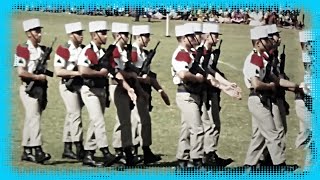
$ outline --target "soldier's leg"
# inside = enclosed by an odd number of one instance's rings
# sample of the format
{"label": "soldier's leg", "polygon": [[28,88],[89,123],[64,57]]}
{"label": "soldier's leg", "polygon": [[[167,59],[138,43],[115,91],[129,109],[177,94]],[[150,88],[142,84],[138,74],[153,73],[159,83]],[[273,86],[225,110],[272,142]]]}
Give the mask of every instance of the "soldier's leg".
{"label": "soldier's leg", "polygon": [[190,134],[190,157],[193,161],[196,166],[198,166],[200,162],[202,165],[203,151],[203,135],[204,137],[203,126],[201,120],[199,106],[200,101],[200,97],[197,95],[195,95],[187,93],[177,93],[176,98],[177,104],[180,110],[183,115],[184,120],[187,124],[188,129]]}
{"label": "soldier's leg", "polygon": [[124,153],[126,157],[126,165],[132,166],[137,164],[141,162],[142,160],[138,157],[134,156],[132,152],[133,145],[131,119],[131,110],[130,105],[131,101],[128,95],[126,90],[122,87],[121,86],[117,86],[114,91],[113,99],[117,110],[116,121],[118,121],[115,125],[114,129],[113,142],[115,148],[123,148]]}
{"label": "soldier's leg", "polygon": [[255,166],[257,165],[260,158],[266,148],[265,139],[262,135],[258,127],[257,122],[257,121],[253,115],[252,116],[252,136],[248,150],[246,156],[245,162],[244,164],[246,165]]}
{"label": "soldier's leg", "polygon": [[82,136],[81,105],[79,94],[76,92],[72,92],[68,90],[67,89],[64,83],[59,85],[60,94],[64,102],[66,109],[66,113],[64,130],[63,135],[63,141],[65,144],[64,152],[62,156],[67,158],[76,159],[77,155],[72,151],[72,142],[78,142],[83,141]]}
{"label": "soldier's leg", "polygon": [[286,135],[287,131],[287,123],[286,119],[287,113],[286,107],[284,99],[278,99],[278,106],[280,114],[281,120],[284,130],[284,134]]}
{"label": "soldier's leg", "polygon": [[135,149],[140,145],[141,139],[141,132],[140,134],[141,124],[140,119],[138,111],[137,106],[134,106],[133,110],[131,112],[131,120],[132,132],[132,136],[133,140],[132,138],[133,145],[135,148]]}
{"label": "soldier's leg", "polygon": [[220,134],[221,125],[220,116],[220,103],[219,105],[220,99],[220,93],[215,92],[217,93],[212,93],[211,102],[211,113],[209,113],[209,117],[213,122],[212,126],[213,128],[213,134],[212,136],[214,141],[214,145],[213,147],[214,151],[217,151],[218,142]]}
{"label": "soldier's leg", "polygon": [[82,86],[81,91],[81,95],[84,102],[87,108],[89,116],[90,121],[85,145],[84,149],[86,150],[86,154],[83,162],[85,165],[96,166],[101,166],[92,159],[94,152],[97,146],[102,152],[104,157],[104,166],[109,166],[119,160],[119,158],[113,155],[109,152],[106,131],[104,117],[105,105],[106,101],[105,90],[102,88],[90,88],[86,86]]}
{"label": "soldier's leg", "polygon": [[311,118],[310,113],[307,109],[305,105],[305,102],[301,99],[296,99],[295,101],[295,105],[296,113],[298,117],[299,121],[299,133],[296,139],[295,146],[296,144],[296,148],[304,148],[309,146],[311,138],[310,119]]}
{"label": "soldier's leg", "polygon": [[[25,109],[25,118],[24,125],[22,142],[22,146],[24,146],[24,152],[22,158],[22,160],[24,160],[41,163],[50,159],[51,159],[51,155],[47,153],[43,152],[42,147],[41,149],[42,144],[41,133],[40,125],[41,113],[39,105],[38,100],[29,96],[25,91],[25,85],[21,85],[19,91],[20,97],[22,101],[23,105]],[[35,150],[35,156],[32,155],[32,148],[36,149]],[[37,88],[39,87],[35,87],[33,88]]]}
{"label": "soldier's leg", "polygon": [[261,102],[260,98],[256,96],[250,96],[249,99],[248,103],[249,105],[249,109],[252,114],[257,121],[257,125],[263,137],[265,138],[267,147],[272,159],[274,165],[279,165],[285,163],[285,154],[284,149],[285,147],[282,141],[281,137],[281,133],[283,133],[283,130],[282,132],[276,129],[276,126],[272,117],[270,110],[266,109]]}
{"label": "soldier's leg", "polygon": [[144,163],[147,164],[156,162],[162,159],[160,158],[162,157],[153,154],[153,153],[150,148],[150,147],[152,143],[152,138],[151,123],[151,119],[149,111],[149,99],[139,97],[137,100],[137,105],[136,105],[138,113],[137,119],[138,117],[139,119],[138,123],[139,121],[141,124],[141,132],[140,130],[141,138],[141,145],[143,150],[144,158]]}

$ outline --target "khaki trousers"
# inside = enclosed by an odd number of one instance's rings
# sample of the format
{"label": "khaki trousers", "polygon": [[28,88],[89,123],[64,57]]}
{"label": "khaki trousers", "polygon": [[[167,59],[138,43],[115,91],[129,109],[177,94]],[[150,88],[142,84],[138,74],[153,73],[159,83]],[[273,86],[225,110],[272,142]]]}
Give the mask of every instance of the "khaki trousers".
{"label": "khaki trousers", "polygon": [[176,92],[176,102],[181,112],[181,126],[180,137],[178,143],[178,148],[176,158],[180,160],[198,159],[203,158],[203,144],[204,134],[203,127],[200,115],[200,111],[199,107],[200,99],[199,95],[181,92]]}
{"label": "khaki trousers", "polygon": [[80,87],[76,88],[77,89],[73,92],[69,91],[64,84],[59,83],[59,88],[60,94],[62,98],[66,109],[66,113],[64,126],[63,135],[63,142],[76,142],[83,141],[83,132],[81,114],[81,110],[83,106],[83,103],[81,97],[80,91]]}
{"label": "khaki trousers", "polygon": [[[30,97],[25,91],[26,87],[25,85],[21,85],[19,91],[20,98],[24,107],[25,111],[25,116],[23,129],[22,146],[28,147],[41,146],[42,144],[42,138],[40,122],[41,120],[41,113],[39,104],[37,99],[35,98]],[[37,88],[39,87],[35,87],[33,88]]]}
{"label": "khaki trousers", "polygon": [[107,135],[106,132],[104,115],[106,99],[105,89],[103,88],[89,88],[88,86],[84,85],[81,88],[81,96],[86,107],[88,111],[89,117],[89,126],[87,132],[87,134],[84,147],[85,150],[94,150],[98,148],[101,148],[108,147]]}

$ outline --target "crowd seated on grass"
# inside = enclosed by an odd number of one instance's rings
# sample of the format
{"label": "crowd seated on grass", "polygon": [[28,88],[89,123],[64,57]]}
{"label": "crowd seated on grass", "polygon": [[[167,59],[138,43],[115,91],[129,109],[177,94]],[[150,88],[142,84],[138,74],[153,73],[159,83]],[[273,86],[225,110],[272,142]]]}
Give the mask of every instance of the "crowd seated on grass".
{"label": "crowd seated on grass", "polygon": [[267,24],[275,24],[279,27],[294,29],[302,29],[304,25],[303,14],[301,14],[299,9],[281,8],[263,8],[259,7],[253,8],[222,8],[218,7],[200,8],[195,8],[176,6],[177,7],[171,6],[165,7],[149,8],[143,7],[135,8],[116,6],[110,6],[92,5],[88,6],[82,5],[52,6],[42,6],[38,4],[37,6],[26,6],[20,5],[15,7],[16,10],[29,11],[38,11],[56,13],[61,13],[96,16],[121,16],[136,17],[137,13],[141,17],[150,19],[165,20],[167,13],[171,20],[179,20],[192,21],[207,22],[232,24],[247,24],[251,26],[257,26]]}

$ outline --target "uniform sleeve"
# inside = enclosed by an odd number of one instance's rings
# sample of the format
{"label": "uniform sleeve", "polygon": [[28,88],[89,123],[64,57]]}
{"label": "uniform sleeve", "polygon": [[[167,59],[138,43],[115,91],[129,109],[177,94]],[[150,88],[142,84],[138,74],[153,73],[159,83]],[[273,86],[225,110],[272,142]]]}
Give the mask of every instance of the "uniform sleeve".
{"label": "uniform sleeve", "polygon": [[189,71],[189,62],[190,64],[192,60],[189,53],[188,52],[184,52],[180,51],[182,52],[178,52],[176,56],[175,55],[172,61],[172,65],[175,71],[178,73],[181,71]]}
{"label": "uniform sleeve", "polygon": [[27,47],[24,47],[19,44],[16,49],[16,54],[14,56],[14,67],[27,67],[27,62],[28,62],[30,57],[30,53]]}
{"label": "uniform sleeve", "polygon": [[92,64],[98,64],[98,58],[96,53],[91,49],[86,49],[82,50],[79,56],[78,65],[88,67]]}

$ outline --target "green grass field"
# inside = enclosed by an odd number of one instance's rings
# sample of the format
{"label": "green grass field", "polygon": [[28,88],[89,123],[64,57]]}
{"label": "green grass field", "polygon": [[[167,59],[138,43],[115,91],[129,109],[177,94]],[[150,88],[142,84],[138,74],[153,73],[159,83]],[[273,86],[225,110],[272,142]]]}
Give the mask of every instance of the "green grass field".
{"label": "green grass field", "polygon": [[[158,40],[162,40],[152,65],[153,70],[157,73],[160,81],[170,98],[172,105],[169,107],[164,104],[158,94],[153,93],[153,103],[154,109],[151,114],[152,118],[153,142],[152,149],[157,154],[163,154],[161,163],[165,163],[175,161],[175,157],[180,127],[180,114],[175,102],[175,96],[176,88],[172,81],[170,69],[171,65],[171,57],[173,52],[177,46],[177,42],[174,36],[174,25],[185,23],[182,21],[170,21],[170,38],[165,37],[165,21],[155,21],[152,23],[148,23],[146,19],[140,19],[139,23],[133,22],[133,18],[123,17],[104,17],[82,16],[62,14],[38,13],[34,12],[30,13],[23,12],[12,15],[12,42],[11,47],[13,55],[17,43],[22,43],[26,41],[26,37],[23,31],[22,25],[22,21],[31,18],[39,18],[44,27],[42,35],[42,44],[49,46],[55,35],[58,39],[54,46],[54,50],[60,44],[64,43],[68,40],[64,28],[64,24],[72,22],[81,21],[87,30],[84,34],[84,44],[88,43],[90,39],[88,29],[88,22],[95,20],[106,20],[111,28],[111,22],[126,22],[131,24],[150,24],[153,34],[149,48],[153,48]],[[248,25],[221,24],[219,29],[223,35],[219,39],[223,39],[221,59],[224,63],[219,63],[218,67],[225,73],[228,79],[239,84],[243,91],[243,99],[239,101],[222,94],[221,128],[222,128],[219,144],[219,154],[223,157],[230,157],[235,161],[229,166],[234,167],[242,166],[251,137],[251,117],[247,105],[248,91],[245,87],[243,79],[242,69],[244,61],[251,49],[251,44]],[[22,152],[21,142],[24,114],[24,110],[19,97],[18,89],[20,81],[14,68],[12,66],[12,102],[13,106],[12,117],[12,165],[18,169],[45,168],[55,170],[68,169],[72,170],[81,169],[89,169],[80,163],[71,160],[67,160],[60,158],[63,151],[62,135],[65,113],[65,107],[59,93],[58,87],[59,77],[49,78],[48,101],[48,105],[42,116],[42,132],[44,143],[44,150],[52,154],[52,158],[49,165],[43,166],[20,161],[20,157]],[[301,53],[299,45],[298,31],[289,29],[281,29],[282,43],[286,45],[286,53],[287,57],[286,72],[293,82],[301,82],[303,79],[303,66],[301,62]],[[304,151],[295,149],[294,142],[299,130],[298,121],[295,113],[294,100],[294,95],[287,93],[287,99],[290,105],[290,114],[287,118],[288,126],[288,131],[286,139],[286,152],[287,164],[297,164],[303,167],[304,157]],[[112,142],[112,131],[115,119],[115,109],[112,104],[111,108],[106,110],[105,117],[108,139],[111,147]],[[88,124],[88,117],[86,107],[83,110],[83,122],[85,131]],[[111,34],[109,33],[107,46],[113,41]],[[49,61],[49,69],[53,71],[53,61]],[[235,67],[232,68],[225,64],[229,64]],[[54,51],[51,55],[51,59],[53,59]],[[98,151],[97,156],[102,155]],[[13,62],[13,58],[8,61]]]}

